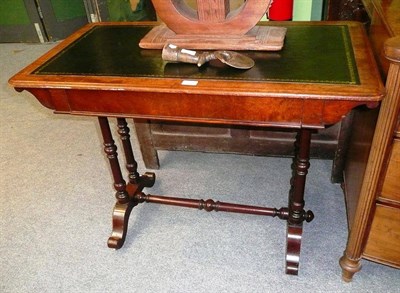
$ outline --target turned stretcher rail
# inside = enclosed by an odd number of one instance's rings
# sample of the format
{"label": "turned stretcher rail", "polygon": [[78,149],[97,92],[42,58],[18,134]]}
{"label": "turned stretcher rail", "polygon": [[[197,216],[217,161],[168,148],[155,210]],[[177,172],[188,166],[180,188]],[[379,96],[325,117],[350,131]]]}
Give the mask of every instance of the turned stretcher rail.
{"label": "turned stretcher rail", "polygon": [[288,218],[289,212],[288,208],[283,207],[279,209],[274,208],[246,205],[237,204],[217,201],[210,199],[205,200],[201,199],[193,199],[165,196],[145,194],[140,191],[135,197],[138,202],[156,203],[161,204],[184,207],[191,208],[195,208],[200,210],[204,210],[208,212],[214,211],[219,212],[226,212],[239,213],[259,215],[275,217],[286,220]]}

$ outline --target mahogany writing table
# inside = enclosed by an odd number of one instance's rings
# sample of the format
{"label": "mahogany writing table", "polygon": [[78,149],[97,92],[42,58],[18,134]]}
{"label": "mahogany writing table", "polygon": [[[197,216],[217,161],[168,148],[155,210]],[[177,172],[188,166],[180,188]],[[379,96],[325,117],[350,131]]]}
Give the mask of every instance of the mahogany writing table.
{"label": "mahogany writing table", "polygon": [[[42,105],[59,113],[98,117],[104,142],[104,150],[111,166],[117,202],[114,208],[112,234],[108,241],[108,247],[119,249],[123,245],[127,231],[128,220],[132,208],[142,202],[158,203],[199,209],[253,214],[276,217],[287,221],[286,273],[298,274],[299,259],[303,222],[313,220],[313,212],[304,210],[304,192],[309,160],[310,136],[313,131],[337,122],[353,108],[361,105],[376,106],[383,96],[383,87],[362,26],[351,22],[274,23],[274,25],[285,25],[288,29],[283,50],[276,52],[244,52],[255,60],[256,65],[250,70],[237,70],[215,62],[199,68],[191,64],[165,63],[161,58],[161,50],[141,50],[138,45],[141,38],[154,26],[150,23],[97,23],[87,25],[10,79],[10,84],[20,91],[26,90],[32,93]],[[145,194],[143,188],[150,188],[156,179],[153,173],[139,174],[131,146],[129,131],[126,118],[135,118],[206,123],[279,127],[297,130],[296,147],[288,206],[279,209],[228,203],[211,200],[201,200]],[[128,174],[128,182],[124,181],[117,155],[117,151],[108,122],[108,117],[115,117],[123,147]]]}

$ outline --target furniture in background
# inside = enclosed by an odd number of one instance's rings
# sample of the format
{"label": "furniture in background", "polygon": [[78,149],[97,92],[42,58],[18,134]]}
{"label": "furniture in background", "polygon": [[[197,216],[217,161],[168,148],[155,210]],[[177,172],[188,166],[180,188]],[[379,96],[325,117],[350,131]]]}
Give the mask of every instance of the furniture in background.
{"label": "furniture in background", "polygon": [[[218,63],[200,68],[195,65],[163,62],[160,50],[143,50],[138,47],[139,40],[153,28],[153,24],[112,23],[87,25],[10,79],[10,83],[19,91],[26,90],[33,94],[44,106],[58,113],[98,117],[104,141],[104,150],[111,166],[117,202],[113,214],[113,230],[108,242],[110,248],[120,248],[124,243],[131,210],[139,203],[150,202],[215,211],[245,213],[277,217],[287,222],[286,269],[287,274],[298,274],[303,222],[312,220],[313,212],[304,210],[305,205],[304,196],[306,177],[308,172],[311,135],[313,131],[337,122],[354,107],[365,105],[372,107],[378,105],[384,94],[384,89],[362,25],[356,23],[326,22],[315,23],[303,22],[277,23],[273,25],[284,25],[287,29],[287,39],[284,50],[278,52],[246,52],[256,63],[254,67],[246,71],[230,68]],[[153,185],[155,178],[153,172],[139,176],[131,146],[128,126],[125,118],[193,122],[209,124],[243,125],[291,129],[297,132],[294,162],[287,207],[273,208],[226,203],[212,200],[203,200],[146,194],[142,190]],[[107,117],[117,117],[119,135],[122,141],[129,181],[124,180],[118,159],[117,150],[110,129]]]}
{"label": "furniture in background", "polygon": [[344,175],[345,180],[343,185],[346,199],[349,228],[349,238],[344,255],[340,261],[344,280],[350,281],[355,273],[361,269],[361,258],[363,258],[394,267],[400,268],[400,127],[400,109],[400,2],[385,0],[364,0],[365,8],[370,17],[369,28],[369,38],[383,78],[386,82],[387,94],[382,104],[377,122],[378,111],[366,111],[362,109],[354,111],[352,136],[349,142],[349,150]]}
{"label": "furniture in background", "polygon": [[368,23],[369,19],[368,14],[361,0],[327,0],[326,13],[326,19],[335,21],[340,20],[354,20],[359,21],[364,23]]}

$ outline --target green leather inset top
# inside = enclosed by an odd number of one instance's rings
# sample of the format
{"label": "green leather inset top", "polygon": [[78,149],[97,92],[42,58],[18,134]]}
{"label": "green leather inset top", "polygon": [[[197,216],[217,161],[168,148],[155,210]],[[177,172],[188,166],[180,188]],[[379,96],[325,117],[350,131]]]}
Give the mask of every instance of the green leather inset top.
{"label": "green leather inset top", "polygon": [[188,79],[216,79],[258,81],[274,81],[308,83],[360,84],[347,25],[305,25],[288,26],[284,47],[280,52],[247,51],[243,52],[255,60],[255,66],[248,70],[238,70],[216,62],[206,64],[199,68],[195,64],[167,63],[161,59],[161,50],[140,49],[138,45],[140,39],[153,27],[149,26],[125,25],[104,25],[96,26],[72,44],[35,71],[34,74],[47,75],[121,76],[134,77],[171,77]]}

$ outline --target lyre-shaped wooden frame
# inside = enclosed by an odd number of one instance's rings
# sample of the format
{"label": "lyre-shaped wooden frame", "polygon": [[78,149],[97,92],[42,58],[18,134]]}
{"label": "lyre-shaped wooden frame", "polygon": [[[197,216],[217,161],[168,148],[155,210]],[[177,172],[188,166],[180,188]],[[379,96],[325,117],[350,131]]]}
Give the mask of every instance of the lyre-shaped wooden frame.
{"label": "lyre-shaped wooden frame", "polygon": [[272,0],[247,0],[239,7],[230,12],[230,0],[197,0],[197,11],[186,4],[185,0],[152,0],[154,6],[159,17],[165,24],[156,27],[143,38],[139,44],[141,48],[156,49],[160,49],[167,43],[174,43],[192,49],[220,49],[243,50],[264,50],[273,51],[282,49],[286,32],[286,28],[282,27],[264,26],[257,26],[258,22],[268,10]]}

